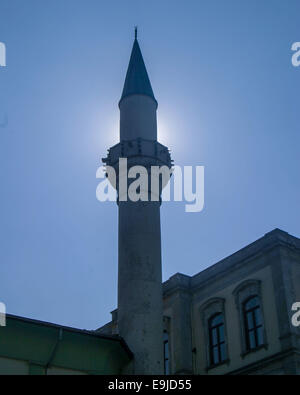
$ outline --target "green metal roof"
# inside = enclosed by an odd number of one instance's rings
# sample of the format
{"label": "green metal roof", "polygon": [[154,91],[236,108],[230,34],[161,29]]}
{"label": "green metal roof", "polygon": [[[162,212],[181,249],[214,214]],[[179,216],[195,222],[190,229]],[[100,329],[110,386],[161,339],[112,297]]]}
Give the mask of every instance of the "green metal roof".
{"label": "green metal roof", "polygon": [[[100,334],[95,331],[83,330],[53,324],[11,315],[6,315],[6,327],[0,327],[0,357],[8,358],[26,362],[30,365],[29,370],[34,374],[35,370],[41,374],[47,374],[47,369],[51,367],[68,369],[88,374],[120,374],[121,370],[132,358],[132,354],[125,343],[123,339],[118,336]],[[9,374],[16,373],[12,370]]]}
{"label": "green metal roof", "polygon": [[151,85],[142,55],[137,39],[135,38],[132,50],[126,77],[122,94],[120,101],[125,97],[136,94],[146,95],[152,98],[156,101]]}

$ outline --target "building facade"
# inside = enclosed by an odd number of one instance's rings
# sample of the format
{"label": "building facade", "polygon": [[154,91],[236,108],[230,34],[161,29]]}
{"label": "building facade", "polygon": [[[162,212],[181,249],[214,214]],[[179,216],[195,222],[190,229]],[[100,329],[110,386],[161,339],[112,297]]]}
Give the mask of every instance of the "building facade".
{"label": "building facade", "polygon": [[[260,239],[194,276],[189,276],[178,273],[163,283],[164,325],[164,338],[163,342],[165,374],[228,375],[247,374],[280,375],[300,374],[300,326],[292,326],[292,305],[300,300],[300,239],[290,235],[282,230],[275,229]],[[117,309],[112,314],[112,322],[101,328],[100,332],[117,334]]]}
{"label": "building facade", "polygon": [[165,331],[168,336],[169,352],[167,367],[170,373],[179,374],[300,374],[300,327],[293,326],[291,321],[293,304],[300,301],[300,240],[280,230],[276,229],[255,242],[196,275],[191,277],[178,273],[163,284],[164,315]]}

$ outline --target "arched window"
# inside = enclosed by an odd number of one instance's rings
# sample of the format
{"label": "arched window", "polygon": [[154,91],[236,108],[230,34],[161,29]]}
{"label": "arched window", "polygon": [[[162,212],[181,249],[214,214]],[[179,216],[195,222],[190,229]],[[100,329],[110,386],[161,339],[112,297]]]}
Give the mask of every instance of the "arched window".
{"label": "arched window", "polygon": [[226,351],[225,338],[224,317],[222,313],[217,313],[210,318],[208,322],[209,330],[209,339],[210,361],[210,365],[216,365],[223,362],[227,359]]}
{"label": "arched window", "polygon": [[237,286],[233,292],[240,320],[241,346],[242,351],[241,354],[242,358],[250,352],[263,348],[268,349],[267,334],[264,323],[264,315],[262,291],[262,284],[260,280],[252,279],[248,279]]}
{"label": "arched window", "polygon": [[261,310],[260,301],[258,296],[252,296],[244,302],[243,307],[244,322],[245,328],[245,332],[246,346],[248,351],[255,349],[264,344],[263,333],[263,323]]}
{"label": "arched window", "polygon": [[206,367],[207,371],[222,363],[229,363],[228,355],[227,340],[225,302],[224,298],[215,297],[204,302],[200,307],[200,311],[203,329],[203,340],[206,351],[207,366]]}
{"label": "arched window", "polygon": [[163,335],[164,357],[164,374],[166,375],[170,374],[169,359],[169,337],[167,332],[165,330]]}

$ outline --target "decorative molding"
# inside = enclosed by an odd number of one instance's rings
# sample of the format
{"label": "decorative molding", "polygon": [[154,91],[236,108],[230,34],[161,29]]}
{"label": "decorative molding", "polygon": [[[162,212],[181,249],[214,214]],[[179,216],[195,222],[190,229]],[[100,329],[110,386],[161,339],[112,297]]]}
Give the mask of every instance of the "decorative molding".
{"label": "decorative molding", "polygon": [[240,304],[245,302],[249,297],[257,295],[261,300],[261,282],[262,281],[253,279],[254,280],[247,280],[238,285],[234,290],[233,293],[237,307],[239,307]]}
{"label": "decorative molding", "polygon": [[217,313],[222,313],[225,317],[225,299],[216,297],[210,299],[204,303],[200,306],[200,312],[202,320],[203,325],[205,325],[211,316]]}

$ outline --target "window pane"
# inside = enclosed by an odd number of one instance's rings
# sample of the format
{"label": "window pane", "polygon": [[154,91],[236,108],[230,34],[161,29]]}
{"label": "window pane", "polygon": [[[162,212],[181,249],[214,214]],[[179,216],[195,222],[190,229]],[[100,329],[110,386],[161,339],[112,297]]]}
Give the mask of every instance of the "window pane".
{"label": "window pane", "polygon": [[258,346],[262,345],[264,343],[263,338],[263,327],[259,327],[258,329],[257,327],[257,336]]}
{"label": "window pane", "polygon": [[210,326],[213,327],[215,326],[223,323],[223,318],[222,314],[219,314],[215,316],[211,321],[211,322]]}
{"label": "window pane", "polygon": [[167,359],[169,358],[169,346],[168,342],[165,342],[164,345],[164,358]]}
{"label": "window pane", "polygon": [[169,360],[165,360],[165,367],[164,365],[165,370],[165,374],[168,375],[169,373]]}
{"label": "window pane", "polygon": [[259,306],[259,302],[258,297],[253,297],[247,301],[245,305],[245,309],[248,310],[253,308],[257,306]]}
{"label": "window pane", "polygon": [[254,325],[253,319],[253,315],[252,312],[250,312],[246,314],[247,322],[247,328],[249,329],[253,329]]}
{"label": "window pane", "polygon": [[213,347],[212,353],[213,359],[212,363],[215,364],[219,363],[220,362],[219,360],[219,356],[218,347]]}
{"label": "window pane", "polygon": [[213,346],[218,344],[217,329],[218,328],[215,328],[211,330],[211,338],[212,344]]}
{"label": "window pane", "polygon": [[221,361],[225,361],[227,357],[226,352],[226,348],[224,343],[220,345]]}
{"label": "window pane", "polygon": [[165,331],[164,330],[163,339],[164,341],[168,341],[168,333]]}
{"label": "window pane", "polygon": [[256,344],[254,331],[249,331],[248,334],[249,341],[249,345],[250,349],[252,349],[256,348]]}
{"label": "window pane", "polygon": [[254,310],[255,318],[256,326],[261,325],[262,325],[262,319],[261,310],[262,309],[258,308]]}
{"label": "window pane", "polygon": [[222,326],[218,327],[219,333],[219,340],[220,342],[224,342],[225,340],[224,329],[224,325],[220,325]]}

